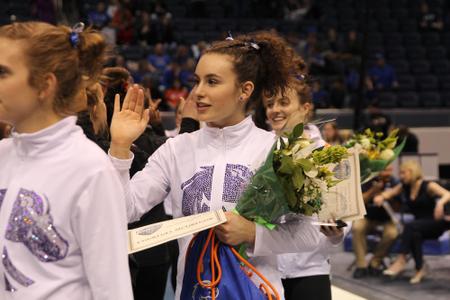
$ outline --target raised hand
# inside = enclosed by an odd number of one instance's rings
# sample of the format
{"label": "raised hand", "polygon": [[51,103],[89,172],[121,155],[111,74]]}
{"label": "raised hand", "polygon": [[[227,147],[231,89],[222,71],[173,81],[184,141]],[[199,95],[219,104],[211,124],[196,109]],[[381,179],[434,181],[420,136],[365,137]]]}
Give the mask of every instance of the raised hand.
{"label": "raised hand", "polygon": [[123,103],[122,108],[120,108],[120,96],[116,94],[114,106],[114,112],[111,124],[111,141],[110,154],[115,157],[125,159],[129,158],[130,155],[129,150],[133,142],[144,132],[149,120],[149,109],[144,109],[144,93],[136,84],[130,88],[128,90]]}
{"label": "raised hand", "polygon": [[193,98],[193,92],[191,91],[186,99],[182,97],[180,97],[180,105],[182,113],[182,118],[191,118],[195,120],[198,120],[197,109],[195,100]]}

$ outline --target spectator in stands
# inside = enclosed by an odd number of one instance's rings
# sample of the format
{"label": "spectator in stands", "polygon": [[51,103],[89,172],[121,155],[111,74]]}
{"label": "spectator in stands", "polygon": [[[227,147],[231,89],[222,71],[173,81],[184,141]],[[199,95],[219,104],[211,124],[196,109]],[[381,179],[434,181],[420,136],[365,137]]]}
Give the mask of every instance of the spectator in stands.
{"label": "spectator in stands", "polygon": [[315,80],[312,84],[312,98],[314,106],[314,107],[319,108],[325,108],[329,106],[329,95],[327,91],[323,89],[320,80]]}
{"label": "spectator in stands", "polygon": [[353,29],[348,32],[346,39],[345,37],[344,43],[340,45],[341,58],[343,59],[347,66],[349,64],[353,64],[356,66],[360,65],[363,48],[362,41],[358,34],[356,30]]}
{"label": "spectator in stands", "polygon": [[8,124],[0,122],[0,140],[5,138],[9,137],[11,130],[11,126]]}
{"label": "spectator in stands", "polygon": [[342,108],[346,102],[347,93],[346,90],[344,82],[340,77],[337,77],[332,83],[330,88],[329,105],[334,108]]}
{"label": "spectator in stands", "polygon": [[343,143],[342,139],[339,134],[338,128],[336,122],[328,122],[323,125],[322,130],[322,135],[324,140],[330,145],[339,145]]}
{"label": "spectator in stands", "polygon": [[144,77],[148,75],[150,76],[157,71],[146,59],[141,59],[139,62],[138,66],[138,70],[135,72],[131,72],[134,82],[139,83],[141,83]]}
{"label": "spectator in stands", "polygon": [[382,112],[379,108],[372,106],[371,105],[368,109],[368,114],[369,112],[368,119],[364,124],[364,128],[369,128],[374,132],[382,132],[385,138],[386,137],[387,137],[389,133],[392,128],[392,122],[390,116]]}
{"label": "spectator in stands", "polygon": [[152,33],[153,35],[151,18],[149,13],[145,11],[142,11],[140,17],[136,19],[135,26],[136,37],[140,45],[150,45],[154,43],[154,41],[152,41]]}
{"label": "spectator in stands", "polygon": [[[424,180],[422,171],[417,161],[407,161],[402,164],[400,168],[400,175],[401,183],[390,189],[382,192],[374,198],[374,203],[380,206],[386,201],[400,195],[410,211],[415,217],[414,221],[405,224],[401,239],[400,253],[392,265],[382,273],[388,276],[395,277],[405,270],[407,261],[406,257],[410,252],[414,259],[416,272],[409,282],[412,284],[420,283],[426,274],[426,270],[423,259],[422,244],[425,239],[437,239],[443,233],[450,228],[450,220],[448,216],[444,216],[444,207],[450,200],[450,192],[445,189],[435,182],[431,182]],[[436,198],[440,200],[435,201]]]}
{"label": "spectator in stands", "polygon": [[117,31],[117,44],[131,44],[133,41],[133,33],[134,33],[133,29],[134,17],[132,12],[130,8],[119,3],[119,7],[116,11],[114,15],[112,20],[112,24]]}
{"label": "spectator in stands", "polygon": [[125,56],[120,55],[116,55],[113,59],[113,63],[115,67],[119,67],[126,68],[126,61],[124,57]]}
{"label": "spectator in stands", "polygon": [[169,43],[173,41],[172,17],[171,13],[167,11],[163,2],[157,1],[152,11],[151,17],[152,21],[152,33],[153,31],[152,45],[156,42]]}
{"label": "spectator in stands", "polygon": [[420,5],[419,26],[419,28],[423,31],[442,31],[444,25],[441,14],[437,12],[430,11],[428,3],[426,1],[422,1]]}
{"label": "spectator in stands", "polygon": [[386,63],[384,55],[381,53],[377,53],[375,56],[376,60],[376,64],[371,68],[370,68],[368,73],[373,83],[375,90],[379,91],[383,91],[398,87],[398,84],[396,74],[394,68],[390,64]]}
{"label": "spectator in stands", "polygon": [[[398,230],[396,225],[383,207],[375,206],[373,202],[374,197],[398,184],[399,180],[393,176],[393,166],[388,166],[385,170],[380,173],[378,177],[370,181],[362,186],[363,193],[363,197],[366,207],[367,213],[364,219],[358,220],[353,223],[352,232],[352,237],[353,248],[356,258],[356,268],[353,274],[353,278],[362,278],[368,275],[380,275],[383,267],[383,258],[387,255],[390,248],[396,239],[398,234]],[[373,256],[368,265],[365,258],[367,253],[367,245],[366,241],[367,235],[379,226],[383,226],[383,230],[381,240],[377,245],[373,252]]]}
{"label": "spectator in stands", "polygon": [[405,138],[406,138],[406,142],[404,147],[402,151],[404,153],[418,153],[419,147],[419,141],[417,136],[409,130],[409,128],[403,125],[400,125],[399,128],[398,136],[400,141]]}
{"label": "spectator in stands", "polygon": [[117,36],[116,30],[113,25],[112,21],[109,21],[107,25],[102,28],[101,31],[102,34],[105,38],[106,43],[111,46],[116,46],[117,41],[116,34]]}
{"label": "spectator in stands", "polygon": [[164,49],[164,45],[161,43],[157,43],[154,49],[154,53],[149,55],[148,58],[149,63],[161,74],[165,71],[166,67],[171,63],[171,59],[169,55],[165,53]]}
{"label": "spectator in stands", "polygon": [[89,24],[91,24],[94,28],[99,30],[101,29],[109,23],[110,19],[106,11],[106,7],[105,2],[101,1],[97,3],[96,8],[96,9],[89,12],[88,14]]}
{"label": "spectator in stands", "polygon": [[186,87],[181,85],[181,83],[180,79],[176,78],[174,82],[173,86],[165,90],[164,97],[165,101],[174,111],[178,105],[180,98],[181,97],[185,98],[188,96],[189,92],[187,88]]}
{"label": "spectator in stands", "polygon": [[107,14],[110,19],[112,19],[116,13],[119,8],[120,8],[119,4],[119,0],[110,0],[109,2],[108,0],[108,5],[106,11]]}

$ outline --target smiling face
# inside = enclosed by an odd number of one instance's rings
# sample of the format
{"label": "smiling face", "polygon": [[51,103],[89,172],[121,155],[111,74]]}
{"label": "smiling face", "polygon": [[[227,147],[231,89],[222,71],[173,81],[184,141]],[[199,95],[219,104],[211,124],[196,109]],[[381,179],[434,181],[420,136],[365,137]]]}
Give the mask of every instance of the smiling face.
{"label": "smiling face", "polygon": [[228,55],[212,53],[209,53],[202,56],[196,67],[194,78],[195,82],[193,89],[193,98],[197,105],[197,109],[199,121],[207,122],[209,126],[220,128],[237,124],[245,118],[245,103],[253,90],[243,91],[242,85],[238,84],[237,77],[234,71],[232,58]]}
{"label": "smiling face", "polygon": [[311,103],[306,103],[302,104],[300,101],[299,96],[295,88],[288,88],[286,91],[284,97],[280,92],[277,96],[270,98],[264,99],[264,104],[268,121],[274,131],[278,134],[282,133],[283,129],[285,129],[290,117],[295,115],[296,120],[294,121],[297,123],[306,121],[306,117],[309,112],[311,108]]}
{"label": "smiling face", "polygon": [[0,121],[4,121],[13,125],[19,131],[25,127],[36,121],[33,113],[37,111],[40,107],[38,99],[38,90],[31,86],[29,82],[29,70],[26,64],[27,60],[24,54],[23,48],[23,44],[17,41],[5,38],[0,38],[0,65]]}

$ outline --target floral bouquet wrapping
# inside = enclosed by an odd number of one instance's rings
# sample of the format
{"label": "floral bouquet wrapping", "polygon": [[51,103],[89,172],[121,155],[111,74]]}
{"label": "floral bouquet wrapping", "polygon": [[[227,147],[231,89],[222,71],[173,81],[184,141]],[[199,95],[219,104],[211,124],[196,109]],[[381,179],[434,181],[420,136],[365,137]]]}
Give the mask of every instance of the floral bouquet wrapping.
{"label": "floral bouquet wrapping", "polygon": [[398,129],[394,130],[383,140],[383,133],[379,132],[375,133],[369,129],[365,129],[364,133],[355,135],[346,143],[345,147],[349,148],[354,147],[360,151],[360,161],[361,183],[365,183],[374,178],[392,162],[396,159],[403,149],[406,139],[405,139],[397,146],[398,139],[397,135]]}
{"label": "floral bouquet wrapping", "polygon": [[338,179],[339,163],[348,156],[347,148],[340,146],[332,146],[316,149],[316,145],[310,140],[302,137],[303,131],[303,124],[298,124],[287,137],[280,137],[272,148],[264,164],[256,173],[242,195],[235,209],[238,213],[248,219],[272,229],[279,221],[281,216],[291,213],[302,214],[310,216],[320,211],[322,204],[322,194],[327,192],[329,188],[341,181]]}

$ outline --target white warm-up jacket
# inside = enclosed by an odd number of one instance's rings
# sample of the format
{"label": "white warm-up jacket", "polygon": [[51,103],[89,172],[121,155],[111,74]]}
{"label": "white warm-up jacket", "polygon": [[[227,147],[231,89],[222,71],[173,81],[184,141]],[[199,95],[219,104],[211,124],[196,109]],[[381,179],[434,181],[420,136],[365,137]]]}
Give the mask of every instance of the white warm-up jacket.
{"label": "white warm-up jacket", "polygon": [[[122,160],[111,157],[112,162],[119,172],[125,189],[129,222],[137,220],[154,206],[163,201],[172,201],[171,205],[174,218],[191,215],[212,210],[223,209],[230,210],[234,208],[242,192],[257,169],[262,165],[275,141],[275,134],[256,128],[250,116],[237,125],[221,128],[205,127],[193,133],[182,134],[169,140],[150,157],[145,168],[129,179],[129,170],[132,159]],[[283,295],[281,275],[277,269],[277,259],[275,254],[291,252],[299,252],[315,248],[320,241],[315,233],[316,228],[307,222],[295,222],[279,226],[274,230],[269,230],[257,224],[255,246],[250,250],[251,261],[276,287],[279,293]],[[178,268],[176,299],[179,299],[183,281],[186,249],[192,236],[179,239],[180,254]],[[165,199],[170,190],[171,197]]]}

